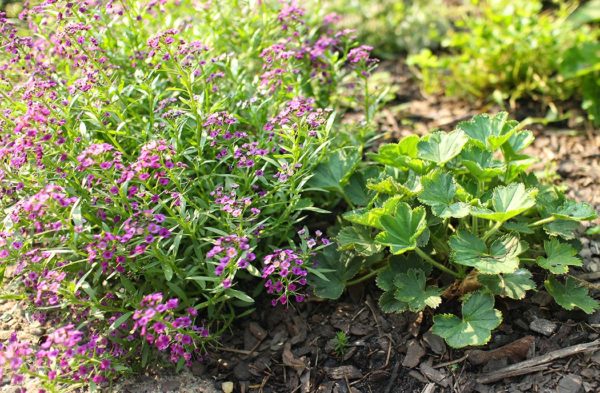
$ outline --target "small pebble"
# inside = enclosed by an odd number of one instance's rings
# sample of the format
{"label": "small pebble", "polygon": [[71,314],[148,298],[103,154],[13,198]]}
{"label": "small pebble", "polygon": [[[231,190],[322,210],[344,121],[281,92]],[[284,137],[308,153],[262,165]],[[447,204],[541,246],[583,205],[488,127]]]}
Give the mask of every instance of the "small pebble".
{"label": "small pebble", "polygon": [[546,336],[550,336],[554,333],[557,328],[557,324],[551,321],[541,318],[537,318],[530,323],[529,328],[533,331],[542,334]]}

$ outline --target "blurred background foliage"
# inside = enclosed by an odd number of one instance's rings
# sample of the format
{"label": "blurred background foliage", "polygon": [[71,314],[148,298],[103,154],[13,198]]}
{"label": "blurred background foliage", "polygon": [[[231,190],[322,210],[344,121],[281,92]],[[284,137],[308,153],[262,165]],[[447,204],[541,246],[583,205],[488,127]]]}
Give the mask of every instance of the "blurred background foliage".
{"label": "blurred background foliage", "polygon": [[[424,93],[453,97],[473,103],[495,103],[514,110],[518,105],[533,103],[550,118],[565,117],[563,107],[570,109],[579,106],[587,112],[588,120],[600,127],[600,0],[579,1],[571,0],[322,0],[308,4],[321,12],[338,13],[341,27],[355,30],[359,41],[374,47],[374,55],[384,61],[407,63]],[[19,0],[0,0],[0,10],[5,10],[9,16],[17,16],[22,6]],[[382,75],[380,79],[385,82],[386,76]]]}

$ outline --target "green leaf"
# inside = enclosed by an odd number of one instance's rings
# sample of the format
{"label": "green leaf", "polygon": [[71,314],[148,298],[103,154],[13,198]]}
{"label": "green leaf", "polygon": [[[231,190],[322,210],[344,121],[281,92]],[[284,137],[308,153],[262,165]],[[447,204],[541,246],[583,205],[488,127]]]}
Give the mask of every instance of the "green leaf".
{"label": "green leaf", "polygon": [[411,169],[418,173],[424,173],[425,165],[418,157],[417,145],[420,139],[417,135],[411,135],[401,139],[397,144],[385,144],[380,146],[376,154],[370,154],[370,158],[382,164],[402,169]]}
{"label": "green leaf", "polygon": [[224,291],[225,295],[227,295],[236,298],[246,303],[254,303],[254,299],[245,293],[241,291],[232,288],[228,288]]}
{"label": "green leaf", "polygon": [[356,166],[360,160],[360,155],[358,149],[352,148],[350,149],[338,149],[330,153],[329,158],[326,162],[321,163],[315,168],[313,177],[308,181],[307,186],[327,190],[339,190],[347,182]]}
{"label": "green leaf", "polygon": [[592,313],[600,306],[596,300],[589,296],[587,289],[578,285],[576,280],[570,277],[567,278],[564,284],[560,283],[556,278],[551,276],[550,278],[543,283],[548,292],[560,306],[567,310],[572,310],[576,307],[588,314]]}
{"label": "green leaf", "polygon": [[481,148],[473,147],[463,151],[460,156],[461,162],[473,176],[480,180],[487,180],[502,175],[505,170],[504,164],[500,161],[493,158],[492,152],[480,149]]}
{"label": "green leaf", "polygon": [[418,198],[421,202],[431,207],[433,213],[437,216],[443,218],[450,218],[448,217],[461,218],[467,216],[469,213],[470,206],[462,202],[458,202],[454,203],[454,198],[456,194],[457,188],[453,178],[449,173],[439,171],[430,175],[423,177],[422,181],[423,187],[423,191]]}
{"label": "green leaf", "polygon": [[379,301],[379,306],[381,310],[385,313],[398,313],[408,310],[408,305],[404,302],[400,301],[396,299],[393,291],[388,291],[390,292],[385,292],[380,296]]}
{"label": "green leaf", "polygon": [[394,280],[395,292],[395,298],[400,301],[406,303],[410,311],[416,312],[421,311],[426,307],[437,308],[441,302],[441,290],[436,287],[426,285],[426,275],[421,269],[409,269],[406,273],[402,273],[397,275]]}
{"label": "green leaf", "polygon": [[503,228],[510,231],[526,234],[532,234],[536,232],[532,229],[532,228],[528,226],[529,221],[525,220],[520,220],[516,219],[516,220],[509,221],[503,224]]}
{"label": "green leaf", "polygon": [[424,207],[418,207],[413,210],[407,203],[402,202],[397,205],[396,210],[394,215],[385,215],[380,218],[380,223],[384,231],[378,234],[375,238],[377,242],[390,247],[392,254],[401,254],[407,251],[417,248],[417,238],[424,232],[427,227],[426,215]]}
{"label": "green leaf", "polygon": [[512,183],[506,186],[500,186],[495,188],[492,195],[491,202],[493,210],[475,207],[471,208],[471,213],[473,216],[499,222],[503,222],[526,211],[535,205],[535,197],[537,193],[537,189],[532,189],[526,190],[524,184],[520,183]]}
{"label": "green leaf", "polygon": [[409,170],[408,179],[403,184],[397,181],[391,176],[389,176],[384,179],[377,182],[373,181],[367,184],[367,188],[375,191],[379,193],[393,195],[399,194],[411,198],[418,194],[422,189],[420,178],[411,170]]}
{"label": "green leaf", "polygon": [[589,235],[600,235],[600,225],[596,225],[596,226],[588,228],[586,231],[586,234]]}
{"label": "green leaf", "polygon": [[559,236],[566,240],[574,239],[575,235],[575,231],[579,228],[580,224],[578,221],[562,220],[558,220],[550,223],[544,224],[543,228],[546,233],[551,236]]}
{"label": "green leaf", "polygon": [[336,238],[341,250],[355,250],[359,255],[369,256],[374,254],[383,250],[383,246],[375,242],[375,241],[371,235],[371,230],[367,228],[354,226],[346,226],[341,229]]}
{"label": "green leaf", "polygon": [[554,238],[549,241],[544,241],[544,247],[547,257],[538,257],[536,261],[538,265],[554,274],[566,274],[569,270],[569,266],[582,266],[582,261],[576,257],[577,251],[570,245],[565,243],[561,243],[558,239]]}
{"label": "green leaf", "polygon": [[392,215],[395,211],[402,198],[401,196],[395,196],[385,201],[381,207],[369,209],[358,209],[344,214],[343,218],[353,223],[383,229],[380,223],[380,218],[384,215]]}
{"label": "green leaf", "polygon": [[467,231],[462,230],[450,237],[449,244],[452,251],[451,256],[453,262],[459,264],[476,268],[480,273],[485,274],[513,273],[519,268],[519,256],[523,251],[523,247],[518,237],[508,234],[496,239],[488,249],[484,241]]}
{"label": "green leaf", "polygon": [[112,332],[114,330],[118,328],[132,316],[133,312],[134,311],[130,311],[123,314],[118,318],[109,326],[108,331],[108,332]]}
{"label": "green leaf", "polygon": [[523,130],[513,134],[503,146],[504,154],[508,156],[507,158],[513,160],[517,158],[520,159],[529,158],[529,156],[522,154],[517,154],[533,143],[535,138],[532,132],[527,130]]}
{"label": "green leaf", "polygon": [[313,273],[310,274],[309,281],[313,286],[315,295],[327,299],[336,299],[341,296],[346,286],[346,282],[354,277],[361,268],[363,259],[361,258],[354,258],[347,254],[338,252],[335,248],[330,246],[321,251],[316,258],[318,262],[316,269],[322,271],[322,277]]}
{"label": "green leaf", "polygon": [[475,145],[483,149],[494,151],[504,144],[516,131],[517,122],[512,121],[508,121],[508,114],[505,112],[500,112],[494,116],[486,114],[475,115],[471,120],[459,123],[457,129],[464,131]]}
{"label": "green leaf", "polygon": [[494,309],[494,299],[493,295],[484,293],[480,291],[471,294],[463,300],[462,309],[462,319],[452,314],[445,314],[433,316],[434,324],[432,328],[433,333],[445,339],[448,344],[454,348],[462,348],[467,346],[482,345],[487,343],[491,337],[491,331],[498,327],[502,320],[502,313],[498,310]]}
{"label": "green leaf", "polygon": [[437,163],[437,164],[442,166],[460,153],[464,145],[467,143],[468,139],[464,132],[460,130],[456,130],[449,133],[441,132],[442,131],[435,132],[423,138],[417,145],[419,154],[419,158]]}
{"label": "green leaf", "polygon": [[586,221],[595,219],[597,216],[595,209],[590,205],[586,203],[581,202],[577,202],[573,200],[566,200],[559,208],[551,212],[552,216],[562,220],[581,221]]}
{"label": "green leaf", "polygon": [[535,282],[533,281],[531,272],[525,269],[517,269],[514,273],[510,273],[494,275],[478,275],[477,280],[491,292],[496,295],[519,300],[524,298],[526,294],[526,291],[531,290],[536,288]]}

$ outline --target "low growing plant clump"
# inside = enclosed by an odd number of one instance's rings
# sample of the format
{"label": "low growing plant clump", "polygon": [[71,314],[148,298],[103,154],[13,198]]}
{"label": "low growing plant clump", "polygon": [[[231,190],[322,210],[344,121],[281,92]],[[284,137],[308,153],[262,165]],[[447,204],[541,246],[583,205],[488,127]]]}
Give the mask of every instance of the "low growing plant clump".
{"label": "low growing plant clump", "polygon": [[580,309],[589,314],[599,307],[581,282],[568,274],[570,266],[581,266],[582,262],[576,255],[578,244],[574,234],[582,221],[594,219],[597,213],[591,206],[567,199],[556,186],[542,184],[527,169],[535,160],[522,152],[533,140],[532,132],[522,130],[516,121],[508,120],[506,112],[494,116],[480,115],[460,124],[451,133],[435,132],[421,138],[415,135],[406,137],[395,144],[384,144],[371,157],[377,164],[361,168],[369,197],[362,206],[343,215],[346,223],[335,237],[341,249],[346,250],[344,258],[323,257],[333,271],[326,274],[329,281],[316,281],[317,294],[335,299],[341,292],[331,292],[331,283],[336,283],[342,288],[375,276],[378,287],[383,291],[379,303],[384,312],[419,311],[438,308],[446,300],[462,297],[461,315],[439,314],[434,316],[432,331],[446,340],[454,348],[485,344],[502,320],[501,312],[493,307],[496,296],[519,300],[538,287],[531,271],[544,272],[537,275],[543,286],[559,305],[568,310]]}
{"label": "low growing plant clump", "polygon": [[[0,17],[0,207],[4,214],[0,231],[0,266],[3,278],[3,298],[24,301],[35,320],[54,327],[40,343],[26,341],[17,331],[0,349],[0,374],[18,386],[26,376],[36,376],[50,390],[69,382],[77,386],[103,384],[117,375],[148,365],[154,358],[168,360],[180,368],[201,357],[235,317],[243,316],[262,290],[271,295],[274,305],[303,301],[307,293],[307,274],[314,271],[311,256],[330,242],[318,231],[310,233],[299,224],[307,214],[322,212],[310,199],[311,178],[316,167],[328,157],[328,149],[348,143],[359,147],[366,129],[358,125],[346,132],[335,122],[338,97],[351,95],[367,105],[374,105],[365,86],[373,64],[369,47],[355,45],[351,31],[337,31],[330,19],[308,14],[294,3],[267,1],[205,3],[193,1],[47,1],[22,12],[18,21]],[[338,196],[322,195],[319,200],[321,207],[337,202]]]}
{"label": "low growing plant clump", "polygon": [[[592,3],[587,12],[584,4],[579,11],[577,2],[558,2],[546,10],[542,1],[530,1],[485,0],[480,2],[461,20],[456,22],[456,29],[452,30],[442,45],[448,49],[448,53],[435,54],[427,49],[410,57],[408,63],[415,66],[426,90],[464,98],[491,99],[502,102],[508,100],[513,108],[517,100],[528,99],[536,101],[555,110],[556,105],[565,100],[580,100],[593,121],[600,124],[598,114],[600,103],[593,91],[598,90],[598,50],[597,43],[600,31],[589,19],[581,18],[581,14],[593,14]],[[588,72],[577,73],[582,68],[588,68]]]}

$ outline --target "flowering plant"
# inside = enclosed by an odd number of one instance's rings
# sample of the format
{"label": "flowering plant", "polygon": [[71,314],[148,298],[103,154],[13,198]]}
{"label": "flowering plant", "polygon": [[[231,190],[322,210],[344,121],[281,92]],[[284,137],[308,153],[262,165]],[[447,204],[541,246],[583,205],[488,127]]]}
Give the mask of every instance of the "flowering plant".
{"label": "flowering plant", "polygon": [[[305,300],[308,271],[319,273],[310,260],[315,251],[329,243],[318,231],[313,239],[303,229],[298,248],[291,242],[304,216],[324,211],[315,207],[310,195],[320,189],[311,176],[328,158],[327,150],[361,144],[364,128],[353,134],[336,125],[340,91],[372,106],[367,89],[346,90],[346,77],[365,85],[373,66],[368,47],[355,47],[351,31],[337,31],[328,18],[307,14],[294,3],[267,1],[199,3],[195,1],[129,0],[120,2],[92,0],[74,2],[48,0],[24,10],[16,21],[0,15],[0,208],[6,214],[0,227],[0,258],[4,298],[26,302],[35,320],[58,327],[39,348],[15,335],[0,348],[0,370],[17,385],[25,375],[37,375],[47,387],[57,383],[99,384],[163,354],[180,368],[201,356],[237,314],[233,306],[250,306],[254,300],[246,292],[262,287],[279,304]],[[317,195],[322,208],[337,202],[337,196]]]}

